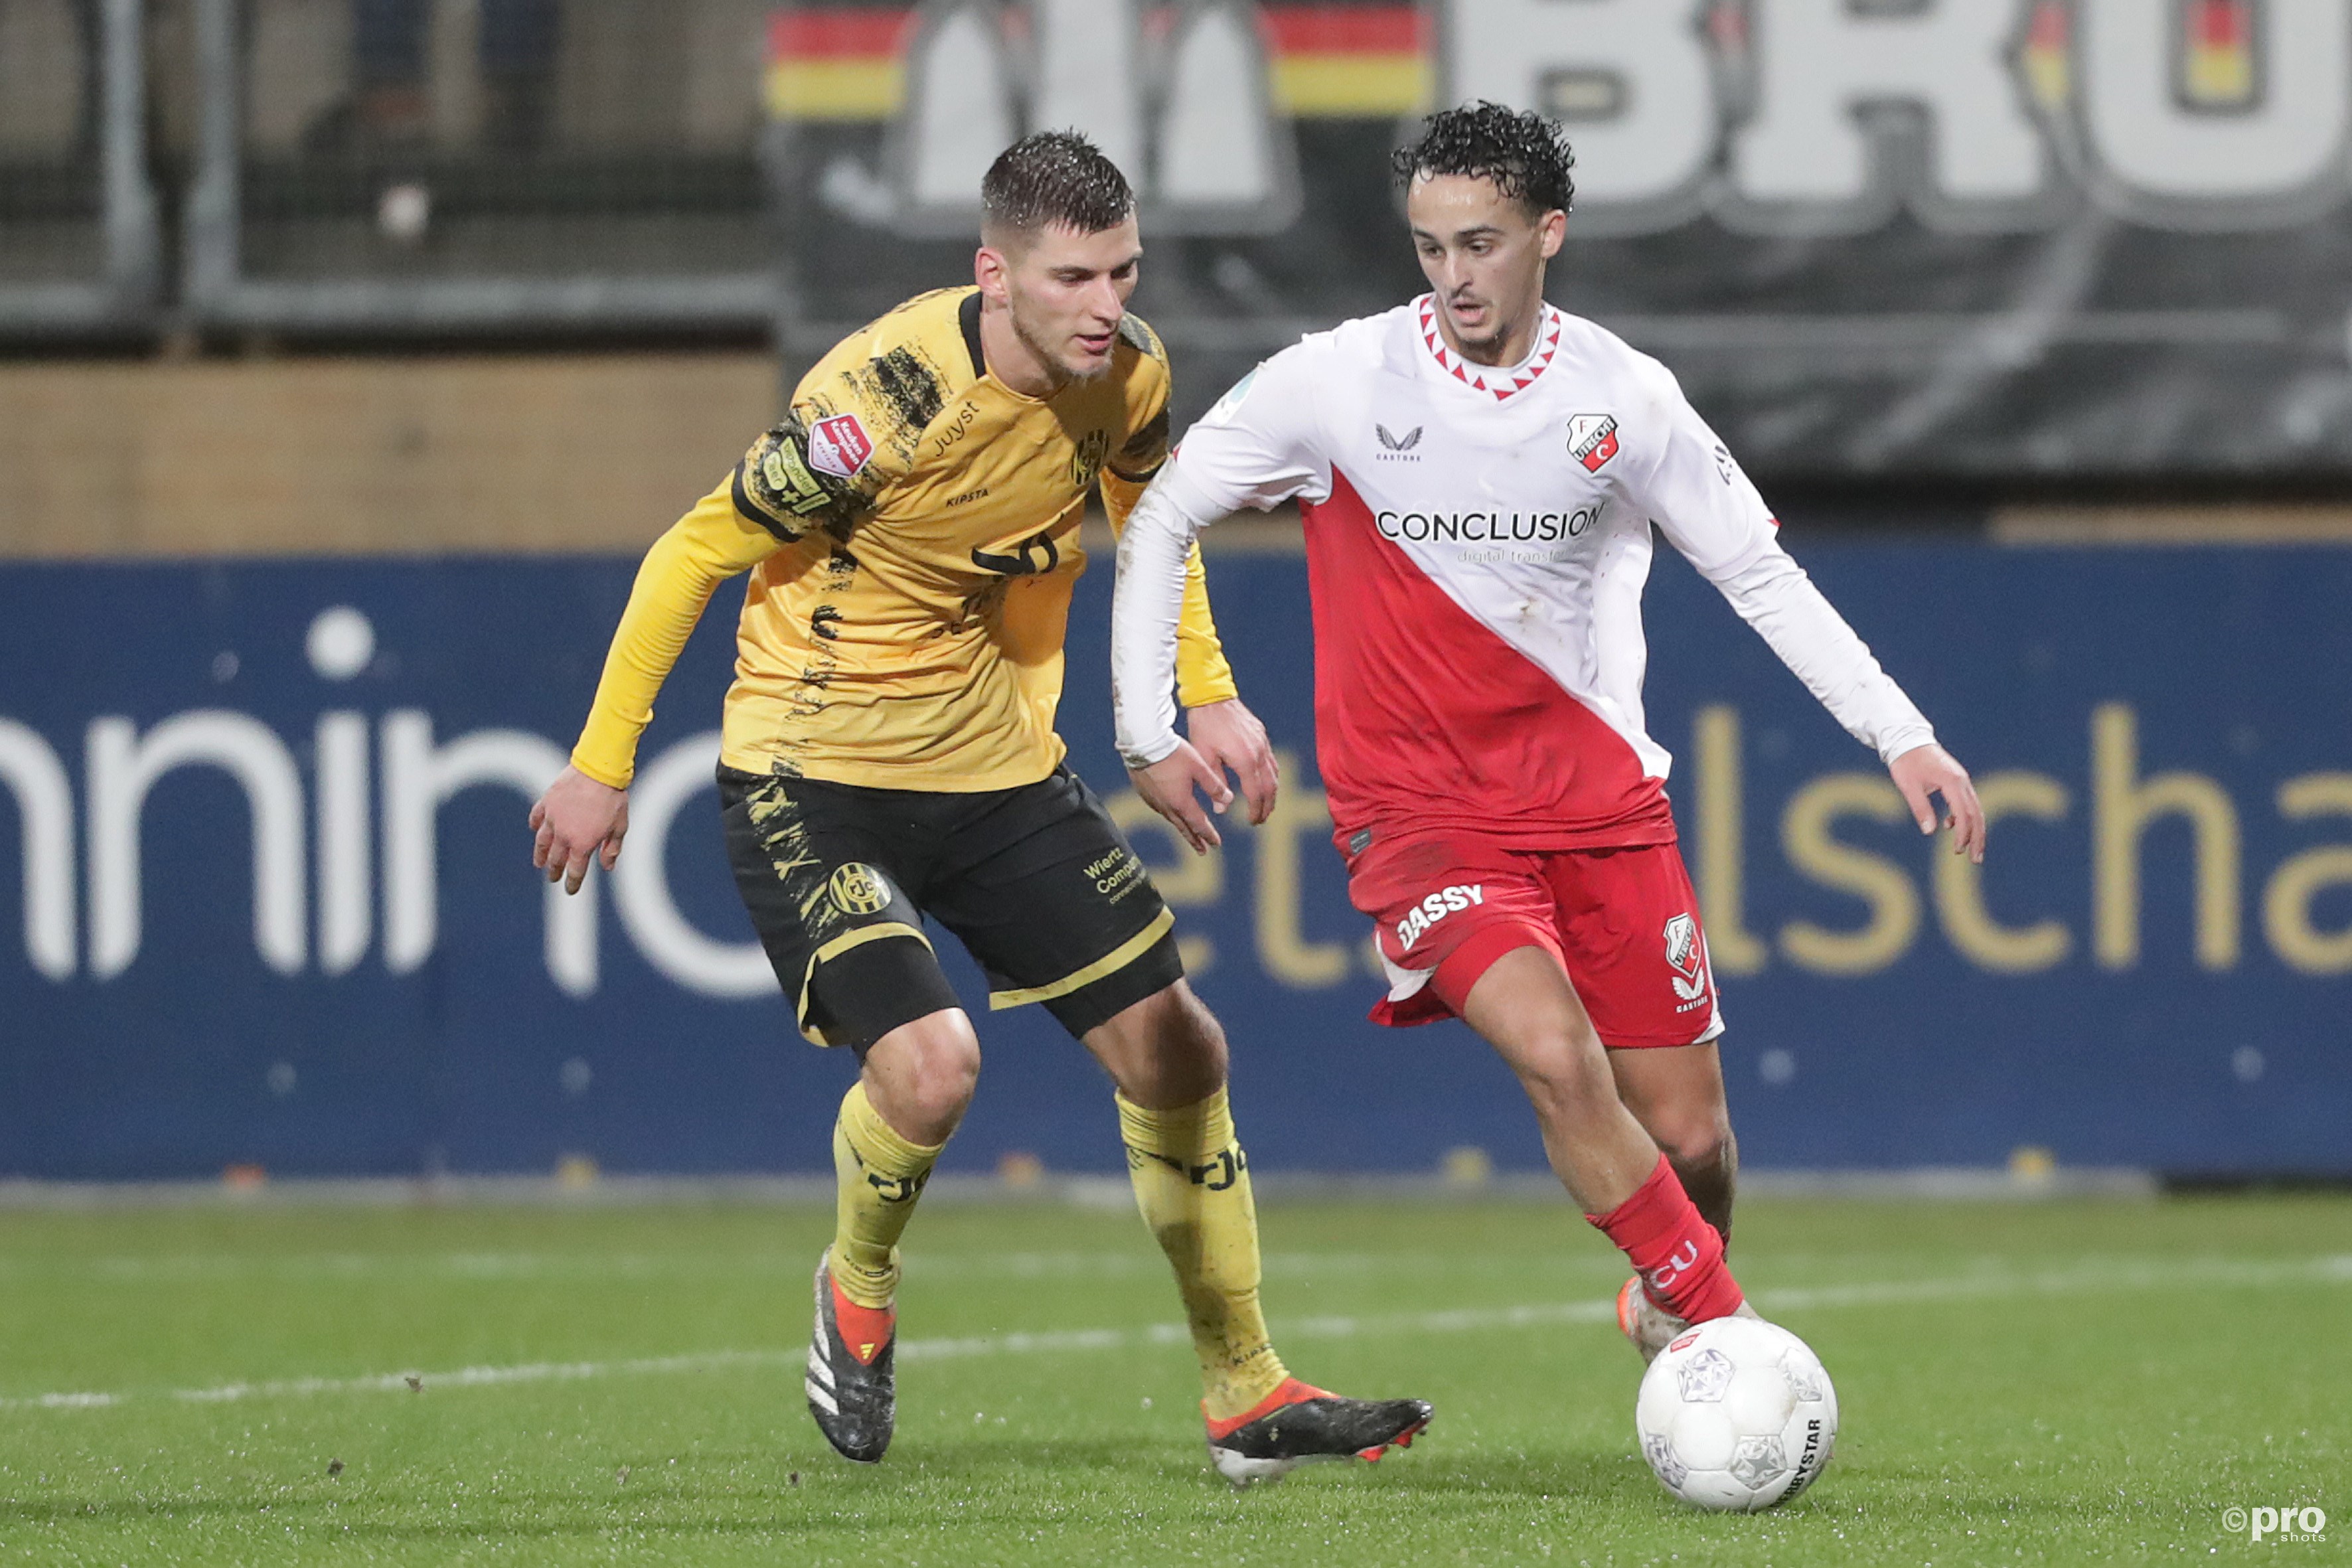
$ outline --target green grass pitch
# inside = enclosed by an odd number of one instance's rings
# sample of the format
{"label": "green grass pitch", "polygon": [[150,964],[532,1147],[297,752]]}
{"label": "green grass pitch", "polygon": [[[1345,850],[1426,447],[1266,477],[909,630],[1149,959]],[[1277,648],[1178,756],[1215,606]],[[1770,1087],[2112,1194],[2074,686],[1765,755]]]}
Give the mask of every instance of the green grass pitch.
{"label": "green grass pitch", "polygon": [[[1761,1309],[1809,1339],[1838,1382],[1844,1427],[1823,1482],[1790,1508],[1757,1518],[1696,1515],[1657,1489],[1629,1434],[1639,1365],[1607,1315],[1620,1267],[1563,1201],[1265,1205],[1266,1296],[1280,1348],[1299,1374],[1344,1391],[1431,1397],[1439,1415],[1413,1450],[1236,1495],[1210,1474],[1166,1271],[1131,1210],[934,1204],[916,1221],[903,1294],[899,1436],[884,1466],[853,1469],[826,1451],[802,1408],[808,1274],[831,1223],[816,1207],[240,1208],[0,1214],[0,1564],[923,1563],[1956,1563],[2352,1560],[2352,1200],[2320,1196],[2005,1205],[1753,1202],[1743,1208],[1734,1258]],[[2224,1510],[2269,1505],[2326,1509],[2324,1540],[2252,1542]]]}

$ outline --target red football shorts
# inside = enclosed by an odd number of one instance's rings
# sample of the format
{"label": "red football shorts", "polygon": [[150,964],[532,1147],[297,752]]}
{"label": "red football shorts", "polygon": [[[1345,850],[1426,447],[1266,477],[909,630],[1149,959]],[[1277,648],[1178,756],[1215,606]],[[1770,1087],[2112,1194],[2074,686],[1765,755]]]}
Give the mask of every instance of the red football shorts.
{"label": "red football shorts", "polygon": [[1674,843],[1586,850],[1522,850],[1472,834],[1434,834],[1373,842],[1349,862],[1349,900],[1377,923],[1377,939],[1392,989],[1370,1015],[1375,1022],[1403,1026],[1458,1016],[1472,986],[1500,956],[1524,945],[1543,948],[1561,963],[1604,1045],[1618,1048],[1685,1046],[1714,1039],[1724,1027],[1695,895],[1677,847]]}

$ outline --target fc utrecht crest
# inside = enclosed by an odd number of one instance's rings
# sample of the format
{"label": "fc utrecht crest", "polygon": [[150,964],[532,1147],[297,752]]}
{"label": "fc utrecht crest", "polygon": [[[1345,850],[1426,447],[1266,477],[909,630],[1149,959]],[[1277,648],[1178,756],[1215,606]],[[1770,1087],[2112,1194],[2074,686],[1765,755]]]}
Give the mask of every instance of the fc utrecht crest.
{"label": "fc utrecht crest", "polygon": [[807,447],[810,465],[820,471],[844,480],[854,478],[869,462],[875,448],[855,414],[843,414],[818,422],[809,429]]}
{"label": "fc utrecht crest", "polygon": [[1666,921],[1664,931],[1666,958],[1675,972],[1673,987],[1684,1002],[1695,1002],[1705,994],[1704,960],[1699,944],[1696,923],[1689,913],[1679,913]]}
{"label": "fc utrecht crest", "polygon": [[1604,415],[1581,415],[1571,417],[1568,424],[1568,444],[1571,453],[1588,471],[1596,473],[1616,456],[1619,450],[1618,424],[1613,416]]}

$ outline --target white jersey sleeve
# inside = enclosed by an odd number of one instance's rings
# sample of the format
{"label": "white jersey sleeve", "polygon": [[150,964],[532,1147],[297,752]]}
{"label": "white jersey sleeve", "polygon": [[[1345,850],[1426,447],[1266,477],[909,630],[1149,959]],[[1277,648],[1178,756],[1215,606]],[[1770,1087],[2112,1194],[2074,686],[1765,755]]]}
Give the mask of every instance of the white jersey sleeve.
{"label": "white jersey sleeve", "polygon": [[1316,340],[1310,339],[1273,356],[1247,374],[1187,431],[1163,474],[1178,503],[1190,514],[1214,520],[1245,508],[1265,510],[1289,500],[1323,500],[1331,493],[1331,467],[1317,431]]}
{"label": "white jersey sleeve", "polygon": [[1172,496],[1169,483],[1174,463],[1164,466],[1130,514],[1118,541],[1113,604],[1111,674],[1116,744],[1131,770],[1150,766],[1177,750],[1175,683],[1178,641],[1188,556],[1199,529],[1223,516],[1225,509],[1204,512],[1189,511]]}
{"label": "white jersey sleeve", "polygon": [[1191,429],[1130,516],[1119,541],[1112,627],[1112,679],[1116,740],[1122,757],[1132,769],[1147,766],[1175,752],[1179,743],[1172,685],[1186,556],[1199,530],[1244,507],[1263,510],[1298,495],[1318,500],[1329,492],[1329,468],[1312,439],[1311,377],[1303,346],[1276,355],[1243,378]]}
{"label": "white jersey sleeve", "polygon": [[1777,521],[1752,483],[1682,394],[1673,375],[1654,362],[1644,362],[1657,440],[1625,479],[1630,497],[1696,569],[1707,578],[1843,726],[1887,762],[1935,740],[1933,728],[1777,539]]}

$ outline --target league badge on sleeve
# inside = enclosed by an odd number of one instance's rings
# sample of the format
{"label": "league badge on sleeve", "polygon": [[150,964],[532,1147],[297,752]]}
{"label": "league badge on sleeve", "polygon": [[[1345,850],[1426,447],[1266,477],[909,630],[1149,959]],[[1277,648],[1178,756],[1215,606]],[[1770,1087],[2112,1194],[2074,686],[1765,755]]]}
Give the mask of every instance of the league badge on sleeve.
{"label": "league badge on sleeve", "polygon": [[1212,407],[1202,422],[1205,424],[1223,424],[1237,411],[1247,395],[1258,374],[1260,367],[1254,367],[1224,393]]}
{"label": "league badge on sleeve", "polygon": [[1620,448],[1617,420],[1611,415],[1580,415],[1570,418],[1568,424],[1568,444],[1572,456],[1590,472],[1597,473],[1616,456]]}
{"label": "league badge on sleeve", "polygon": [[875,447],[855,414],[844,414],[816,422],[809,430],[807,447],[810,465],[820,471],[844,480],[853,479],[869,462]]}

